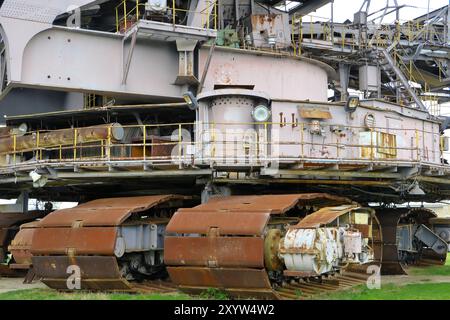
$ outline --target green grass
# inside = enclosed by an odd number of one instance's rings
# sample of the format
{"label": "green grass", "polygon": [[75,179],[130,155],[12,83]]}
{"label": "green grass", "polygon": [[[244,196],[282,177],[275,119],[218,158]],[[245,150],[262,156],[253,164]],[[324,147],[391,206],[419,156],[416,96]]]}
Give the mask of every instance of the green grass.
{"label": "green grass", "polygon": [[3,293],[0,293],[0,300],[188,300],[193,298],[185,294],[178,293],[170,294],[122,294],[116,293],[112,294],[100,293],[87,293],[83,292],[77,293],[63,293],[49,289],[26,289]]}
{"label": "green grass", "polygon": [[447,254],[447,257],[445,265],[440,265],[424,267],[413,267],[409,268],[408,273],[408,274],[412,275],[425,276],[450,276],[450,254]]}
{"label": "green grass", "polygon": [[200,295],[200,297],[204,299],[221,300],[228,300],[229,298],[226,292],[223,291],[216,288],[208,288],[207,290],[203,291]]}
{"label": "green grass", "polygon": [[364,284],[345,291],[337,291],[326,294],[315,296],[314,299],[333,300],[450,300],[450,283],[427,283],[425,284],[422,283],[418,284],[397,285],[391,284],[382,285],[381,289],[376,289],[370,290]]}

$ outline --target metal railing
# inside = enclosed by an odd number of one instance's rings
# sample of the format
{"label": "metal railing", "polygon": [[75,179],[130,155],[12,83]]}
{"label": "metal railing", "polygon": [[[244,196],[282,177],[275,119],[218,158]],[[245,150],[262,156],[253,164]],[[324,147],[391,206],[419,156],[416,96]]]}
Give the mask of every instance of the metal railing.
{"label": "metal railing", "polygon": [[[79,132],[86,128],[73,128],[73,142],[69,145],[56,145],[42,139],[49,131],[37,131],[26,134],[35,136],[34,145],[18,147],[16,134],[8,138],[12,140],[12,149],[0,154],[0,168],[5,167],[17,169],[34,163],[47,164],[77,163],[81,165],[105,164],[116,161],[120,162],[137,161],[153,164],[189,165],[202,164],[210,166],[242,164],[263,165],[269,162],[300,162],[305,161],[321,163],[332,162],[374,163],[379,162],[390,165],[402,163],[427,163],[437,165],[443,164],[444,144],[439,133],[424,130],[374,127],[370,128],[353,126],[343,126],[329,124],[317,126],[317,124],[296,122],[268,122],[264,123],[183,123],[122,126],[125,132],[140,133],[120,141],[115,141],[109,126],[106,138],[91,140],[87,143],[80,142]],[[349,138],[350,132],[357,132],[356,136]],[[160,135],[162,131],[168,135]]]}
{"label": "metal railing", "polygon": [[[136,0],[136,4],[132,6],[128,5],[126,0],[124,0],[115,8],[116,22],[116,33],[125,32],[146,16],[146,3],[142,0]],[[181,8],[177,8],[175,0],[172,0],[170,6],[162,7],[158,10],[162,12],[166,12],[170,13],[170,21],[173,25],[178,24],[177,17],[181,12],[187,16],[189,14],[197,13],[201,15],[201,23],[207,29],[217,29],[218,12],[217,11],[217,0],[211,0],[203,10],[199,12]]]}

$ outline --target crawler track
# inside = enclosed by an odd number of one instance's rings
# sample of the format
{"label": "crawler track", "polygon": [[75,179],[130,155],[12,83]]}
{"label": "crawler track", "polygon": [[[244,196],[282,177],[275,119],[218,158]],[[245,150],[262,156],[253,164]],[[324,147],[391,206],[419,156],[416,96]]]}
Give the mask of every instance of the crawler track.
{"label": "crawler track", "polygon": [[367,283],[368,275],[360,273],[350,272],[343,272],[342,274],[338,274],[324,278],[318,279],[320,278],[295,281],[288,283],[283,283],[283,286],[274,289],[281,299],[293,300],[302,299],[307,299],[316,296],[320,294],[334,291],[347,289],[359,285]]}
{"label": "crawler track", "polygon": [[33,267],[37,277],[49,287],[60,290],[68,289],[67,280],[72,271],[73,266],[77,266],[81,273],[81,289],[93,291],[134,291],[133,285],[129,282],[144,274],[150,279],[161,276],[165,274],[162,262],[163,237],[165,226],[171,215],[187,199],[181,196],[171,195],[160,196],[151,196],[124,198],[102,199],[89,202],[70,209],[56,211],[43,219],[35,231],[31,248]]}
{"label": "crawler track", "polygon": [[[210,287],[224,289],[231,297],[242,298],[281,299],[279,291],[275,290],[270,275],[273,265],[278,263],[271,244],[271,238],[274,234],[267,236],[266,231],[269,224],[280,224],[280,219],[286,219],[291,211],[306,207],[323,207],[331,205],[350,203],[349,199],[323,194],[295,194],[287,195],[240,196],[212,198],[208,203],[189,209],[180,209],[170,221],[166,231],[172,235],[165,237],[165,262],[171,278],[179,287],[182,291],[192,294],[197,294]],[[196,237],[183,236],[187,234],[200,234]],[[282,286],[281,290],[288,290]]]}

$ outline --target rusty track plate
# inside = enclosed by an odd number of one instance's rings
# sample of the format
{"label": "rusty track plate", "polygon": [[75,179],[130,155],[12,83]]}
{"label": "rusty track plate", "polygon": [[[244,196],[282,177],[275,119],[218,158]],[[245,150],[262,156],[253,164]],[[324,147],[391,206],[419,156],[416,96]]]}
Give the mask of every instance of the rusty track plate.
{"label": "rusty track plate", "polygon": [[114,227],[93,227],[89,228],[41,228],[35,229],[31,250],[33,255],[52,254],[60,254],[64,255],[68,253],[68,250],[72,250],[72,254],[110,255],[114,254],[115,243],[117,234],[117,229]]}
{"label": "rusty track plate", "polygon": [[165,237],[165,245],[164,260],[167,265],[177,266],[181,265],[223,267],[245,267],[264,268],[264,254],[263,250],[264,242],[262,238],[256,237]]}
{"label": "rusty track plate", "polygon": [[41,222],[41,227],[72,227],[75,221],[80,226],[86,227],[89,226],[117,226],[124,222],[133,213],[140,212],[148,210],[162,203],[172,200],[185,199],[181,196],[171,195],[163,195],[161,196],[150,196],[138,197],[118,198],[102,199],[91,201],[70,209],[64,209],[56,211],[44,218]]}
{"label": "rusty track plate", "polygon": [[358,206],[350,205],[346,206],[336,207],[329,207],[323,208],[314,213],[309,215],[304,218],[295,226],[292,228],[317,228],[323,225],[330,223],[339,217],[349,212],[358,208]]}
{"label": "rusty track plate", "polygon": [[[26,265],[30,266],[32,262],[31,261],[32,254],[31,253],[31,246],[34,233],[36,229],[34,227],[38,225],[38,223],[33,222],[22,226],[20,231],[16,235],[12,241],[8,249],[13,256],[16,264],[22,266]],[[11,265],[11,268],[15,268],[14,265]]]}
{"label": "rusty track plate", "polygon": [[[81,279],[81,290],[100,291],[115,291],[124,292],[135,291],[132,287],[126,280],[122,279],[97,279],[89,280]],[[53,289],[59,290],[74,291],[68,289],[67,282],[66,280],[56,279],[47,278],[40,280],[49,287]]]}
{"label": "rusty track plate", "polygon": [[[171,219],[167,227],[167,232],[180,233],[196,233],[205,234],[209,233],[211,227],[218,228],[221,235],[262,235],[265,227],[270,217],[270,212],[230,212],[204,211],[199,207],[192,209],[180,209]],[[239,224],[235,222],[239,220]]]}
{"label": "rusty track plate", "polygon": [[13,226],[18,226],[26,222],[32,221],[36,219],[41,218],[45,215],[43,212],[35,211],[24,214],[25,213],[0,213],[0,226],[1,228],[5,228]]}
{"label": "rusty track plate", "polygon": [[172,280],[175,284],[186,287],[200,287],[209,288],[213,287],[218,288],[243,289],[264,289],[271,290],[271,285],[265,270],[261,269],[233,268],[213,268],[191,267],[168,267],[167,269]]}
{"label": "rusty track plate", "polygon": [[210,211],[230,211],[239,212],[244,211],[248,212],[263,211],[268,211],[272,214],[281,214],[291,209],[297,204],[317,205],[324,206],[336,205],[346,203],[351,203],[350,199],[322,193],[308,193],[306,194],[293,194],[271,195],[239,196],[217,197],[211,198],[209,202],[193,208],[193,210]]}
{"label": "rusty track plate", "polygon": [[70,275],[67,271],[69,266],[74,265],[80,267],[81,277],[81,290],[126,291],[131,291],[132,287],[130,283],[122,277],[116,259],[113,257],[91,256],[78,256],[74,257],[58,256],[34,256],[32,259],[36,276],[42,278],[42,282],[51,288],[59,290],[68,290],[67,280]]}
{"label": "rusty track plate", "polygon": [[70,275],[67,271],[67,268],[72,265],[77,265],[80,269],[82,279],[91,279],[89,280],[100,278],[110,279],[119,278],[121,275],[117,261],[115,257],[103,256],[77,256],[73,257],[61,256],[33,256],[32,260],[35,271],[37,275],[43,278],[61,279],[65,280]]}

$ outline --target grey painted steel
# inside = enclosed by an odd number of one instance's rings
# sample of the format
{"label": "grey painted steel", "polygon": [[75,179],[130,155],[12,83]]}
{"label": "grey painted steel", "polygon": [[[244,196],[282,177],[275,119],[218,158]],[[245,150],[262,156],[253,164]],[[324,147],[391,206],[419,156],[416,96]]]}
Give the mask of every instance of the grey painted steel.
{"label": "grey painted steel", "polygon": [[429,247],[434,251],[439,254],[443,255],[444,254],[448,251],[448,245],[445,240],[441,238],[435,233],[427,227],[424,225],[420,225],[414,235],[414,236]]}

